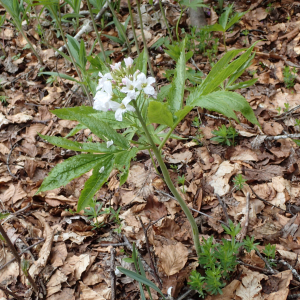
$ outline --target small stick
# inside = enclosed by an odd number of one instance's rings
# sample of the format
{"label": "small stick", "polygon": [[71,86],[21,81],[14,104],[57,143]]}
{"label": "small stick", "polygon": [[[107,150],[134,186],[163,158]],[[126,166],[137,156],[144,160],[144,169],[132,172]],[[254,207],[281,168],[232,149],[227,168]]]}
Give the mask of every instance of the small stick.
{"label": "small stick", "polygon": [[291,270],[293,275],[297,278],[298,281],[300,281],[300,276],[296,270],[288,263],[286,261],[282,260],[271,259],[271,262],[279,263],[284,265],[289,269]]}
{"label": "small stick", "polygon": [[189,289],[189,290],[184,293],[184,294],[177,298],[177,300],[183,300],[184,299],[188,296],[192,296],[197,292],[194,290]]}
{"label": "small stick", "polygon": [[[7,235],[4,229],[0,223],[0,232],[3,237],[5,240],[8,246],[12,252],[20,267],[21,267],[21,260],[19,255],[15,248],[10,239]],[[35,282],[29,273],[30,272],[26,272],[26,273],[23,271],[24,274],[30,283],[33,288],[33,289],[38,296],[38,288]],[[29,249],[25,250],[28,251],[28,250]]]}
{"label": "small stick", "polygon": [[150,264],[152,269],[154,273],[155,278],[158,284],[159,284],[159,288],[162,289],[162,285],[160,280],[157,274],[152,257],[150,249],[149,242],[147,234],[147,231],[150,226],[154,224],[152,224],[150,223],[145,229],[145,227],[140,217],[139,216],[139,220],[141,224],[142,228],[144,232],[146,244],[147,251],[149,255],[150,259]]}
{"label": "small stick", "polygon": [[224,203],[218,194],[216,194],[218,200],[223,210],[224,216],[225,214],[227,226],[229,225],[229,221],[230,219],[228,215],[226,207]]}
{"label": "small stick", "polygon": [[1,284],[0,285],[0,289],[6,294],[10,295],[15,298],[19,300],[23,300],[25,298],[17,296],[14,292],[12,292],[5,288],[6,287]]}
{"label": "small stick", "polygon": [[289,213],[293,215],[293,216],[295,215],[291,212],[289,212],[285,210],[280,207],[273,204],[262,198],[256,194],[250,185],[249,186],[251,190],[258,199],[262,201],[266,204],[274,207],[277,208],[282,211],[286,213]]}
{"label": "small stick", "polygon": [[276,273],[270,265],[268,261],[262,256],[258,250],[256,250],[257,255],[264,261],[268,269],[270,270],[271,274],[276,274]]}
{"label": "small stick", "polygon": [[243,261],[237,260],[238,263],[242,265],[244,265],[258,271],[268,274],[273,274],[272,272],[266,269],[261,268],[256,266],[254,266],[250,264],[244,263]]}
{"label": "small stick", "polygon": [[13,217],[14,217],[22,213],[30,207],[32,206],[32,205],[31,201],[28,205],[21,209],[13,213],[10,213],[10,214],[6,219],[5,218],[1,224],[3,225],[6,222]]}
{"label": "small stick", "polygon": [[286,298],[289,299],[296,299],[300,298],[300,294],[292,294],[294,295],[290,295]]}
{"label": "small stick", "polygon": [[115,258],[116,252],[115,248],[112,247],[110,252],[111,254],[110,266],[111,284],[111,300],[116,300],[116,283],[115,266]]}
{"label": "small stick", "polygon": [[[189,209],[200,214],[212,219],[216,219],[215,218],[211,216],[200,211],[194,209],[190,207],[189,208]],[[177,201],[177,199],[169,194],[163,191],[156,189],[157,192],[169,197]],[[226,226],[228,225],[224,222],[220,220],[216,220],[219,222],[225,225]]]}
{"label": "small stick", "polygon": [[281,139],[294,138],[300,138],[300,133],[295,133],[297,134],[288,134],[284,135],[272,136],[268,136],[264,139],[267,140],[277,140]]}

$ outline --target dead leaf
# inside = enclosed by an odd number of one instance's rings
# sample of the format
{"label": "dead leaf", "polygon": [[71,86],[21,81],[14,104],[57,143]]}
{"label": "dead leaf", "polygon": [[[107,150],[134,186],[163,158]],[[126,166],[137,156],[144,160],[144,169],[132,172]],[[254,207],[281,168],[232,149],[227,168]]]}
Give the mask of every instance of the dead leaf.
{"label": "dead leaf", "polygon": [[187,261],[188,255],[188,251],[186,247],[181,243],[179,242],[178,244],[165,246],[162,250],[160,254],[160,260],[162,267],[166,274],[170,276],[171,275],[178,273],[185,265]]}

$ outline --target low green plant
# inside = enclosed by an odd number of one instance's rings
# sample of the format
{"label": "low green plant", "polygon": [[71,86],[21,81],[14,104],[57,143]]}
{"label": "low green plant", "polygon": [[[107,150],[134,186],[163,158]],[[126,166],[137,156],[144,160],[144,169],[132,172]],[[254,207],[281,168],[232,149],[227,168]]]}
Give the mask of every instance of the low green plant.
{"label": "low green plant", "polygon": [[225,10],[219,18],[218,22],[213,25],[207,26],[206,25],[205,30],[210,31],[221,31],[223,34],[223,41],[225,49],[225,51],[227,51],[226,42],[225,32],[241,19],[248,11],[243,12],[239,13],[233,13],[233,4],[230,4]]}
{"label": "low green plant", "polygon": [[284,110],[282,111],[287,112],[290,110],[290,106],[289,103],[284,103],[285,108],[284,109]]}
{"label": "low green plant", "polygon": [[220,294],[222,293],[221,289],[226,285],[226,281],[230,278],[231,273],[235,270],[236,265],[238,264],[237,259],[238,250],[244,244],[238,242],[236,239],[237,234],[241,231],[241,227],[239,223],[236,227],[230,219],[228,226],[222,225],[223,228],[227,234],[231,236],[231,240],[222,239],[222,243],[214,243],[213,237],[206,239],[204,237],[200,249],[199,263],[205,272],[205,276],[202,277],[197,271],[192,272],[190,279],[188,284],[200,294],[200,296],[204,297],[206,293],[215,294]]}
{"label": "low green plant", "polygon": [[198,120],[200,119],[196,116],[193,120],[192,122],[192,126],[199,128],[201,124],[201,120]]}
{"label": "low green plant", "polygon": [[286,88],[293,88],[295,84],[295,79],[297,76],[297,71],[295,67],[291,68],[287,66],[285,66],[283,73],[284,77],[284,81]]}
{"label": "low green plant", "polygon": [[267,13],[271,13],[274,8],[271,6],[274,5],[270,2],[271,3],[268,3],[266,10]]}
{"label": "low green plant", "polygon": [[234,186],[236,189],[237,190],[242,190],[247,180],[243,178],[242,174],[237,174],[233,179]]}
{"label": "low green plant", "polygon": [[269,264],[274,266],[277,264],[273,262],[272,263],[272,259],[275,259],[276,250],[276,246],[269,243],[270,244],[266,245],[263,251],[263,252],[265,255]]}
{"label": "low green plant", "polygon": [[88,205],[88,207],[86,208],[84,208],[84,215],[85,215],[90,219],[93,226],[93,229],[91,230],[98,229],[104,226],[104,222],[100,223],[99,224],[98,217],[103,214],[107,214],[108,213],[104,210],[102,210],[103,205],[102,201],[101,203],[97,203],[95,199],[92,199]]}
{"label": "low green plant", "polygon": [[238,132],[236,131],[234,127],[230,126],[227,128],[224,124],[220,127],[218,127],[218,130],[215,130],[211,132],[216,136],[210,139],[213,141],[215,141],[221,144],[229,146],[233,146],[235,145],[234,138],[238,136]]}
{"label": "low green plant", "polygon": [[177,182],[182,185],[182,192],[185,193],[184,185],[185,181],[185,175],[181,175],[183,176],[178,176],[177,178]]}
{"label": "low green plant", "polygon": [[176,171],[177,173],[178,171],[178,166],[176,165],[171,164],[170,167],[172,169]]}
{"label": "low green plant", "polygon": [[7,106],[8,104],[7,99],[8,97],[4,95],[1,95],[0,98],[0,102],[1,102],[3,106]]}
{"label": "low green plant", "polygon": [[[73,135],[78,129],[89,128],[102,142],[92,143],[81,143],[65,138],[39,135],[45,140],[57,146],[84,153],[69,158],[53,168],[40,187],[37,193],[57,188],[86,173],[93,169],[92,174],[86,182],[78,201],[77,212],[89,206],[91,199],[107,180],[112,170],[117,169],[120,174],[119,179],[121,187],[126,181],[128,176],[131,161],[140,150],[147,150],[155,155],[161,172],[168,187],[181,206],[191,225],[194,242],[198,256],[200,250],[198,227],[188,207],[173,183],[161,153],[163,147],[170,137],[176,136],[173,132],[179,124],[192,109],[198,106],[221,113],[239,122],[235,112],[240,112],[252,123],[259,125],[252,109],[244,97],[236,93],[225,90],[221,88],[225,80],[234,81],[243,73],[243,67],[248,65],[254,45],[247,49],[240,49],[231,51],[225,54],[200,84],[190,88],[188,97],[184,97],[186,90],[185,86],[186,76],[185,41],[182,42],[180,55],[172,82],[158,93],[155,100],[156,92],[152,85],[156,80],[152,77],[146,77],[148,59],[145,50],[134,62],[131,58],[127,58],[122,62],[112,65],[110,69],[102,62],[98,61],[100,79],[94,90],[94,108],[84,106],[59,109],[51,112],[61,119],[74,120],[79,122],[76,128],[71,131]],[[240,55],[237,59],[233,60],[239,53]],[[154,127],[153,122],[159,125]]]}
{"label": "low green plant", "polygon": [[249,253],[253,250],[258,251],[257,247],[259,244],[260,243],[255,243],[255,241],[254,243],[255,239],[253,235],[251,238],[248,236],[244,239],[243,244],[243,245],[246,251]]}
{"label": "low green plant", "polygon": [[295,126],[296,126],[300,128],[300,119],[295,119]]}
{"label": "low green plant", "polygon": [[120,211],[122,207],[121,206],[118,210],[114,210],[113,207],[108,207],[110,208],[106,209],[107,213],[109,213],[111,215],[109,219],[110,221],[114,221],[117,225],[118,226],[114,231],[120,234],[122,229],[122,226],[121,221],[119,217]]}

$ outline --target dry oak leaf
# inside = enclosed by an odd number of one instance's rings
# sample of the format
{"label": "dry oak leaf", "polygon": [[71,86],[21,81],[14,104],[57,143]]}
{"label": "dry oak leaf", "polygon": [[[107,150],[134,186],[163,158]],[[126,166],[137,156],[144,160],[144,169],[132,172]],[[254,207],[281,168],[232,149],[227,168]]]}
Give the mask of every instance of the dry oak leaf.
{"label": "dry oak leaf", "polygon": [[179,242],[178,244],[165,246],[162,250],[160,256],[161,264],[163,269],[168,276],[173,275],[179,272],[185,265],[187,261],[188,257],[188,250],[183,244]]}
{"label": "dry oak leaf", "polygon": [[269,279],[266,275],[255,272],[250,271],[250,270],[243,266],[240,267],[243,269],[243,274],[247,275],[242,279],[242,284],[238,287],[236,291],[236,295],[238,296],[243,300],[258,300],[262,299],[261,293],[262,287],[260,281],[263,279]]}

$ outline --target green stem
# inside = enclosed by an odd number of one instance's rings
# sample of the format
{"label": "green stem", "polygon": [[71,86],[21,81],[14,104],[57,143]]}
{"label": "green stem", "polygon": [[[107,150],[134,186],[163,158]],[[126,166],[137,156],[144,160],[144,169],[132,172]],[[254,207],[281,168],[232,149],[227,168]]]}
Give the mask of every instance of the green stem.
{"label": "green stem", "polygon": [[153,156],[151,152],[151,149],[148,149],[148,151],[150,155],[151,160],[157,174],[161,174],[160,173],[157,168],[153,158]]}
{"label": "green stem", "polygon": [[179,36],[178,29],[181,18],[186,9],[187,8],[183,9],[182,8],[180,5],[181,9],[181,12],[178,20],[176,24],[176,35],[178,42],[180,41]]}
{"label": "green stem", "polygon": [[170,38],[173,44],[173,42],[172,33],[169,26],[168,21],[166,17],[165,12],[162,5],[161,0],[158,1],[159,3],[162,14],[163,17],[168,31]]}
{"label": "green stem", "polygon": [[114,18],[119,25],[120,26],[118,26],[121,31],[121,33],[123,37],[125,40],[128,50],[128,54],[130,54],[131,53],[130,44],[127,36],[123,26],[119,21],[113,7],[112,6],[110,0],[107,0],[108,5],[112,13]]}
{"label": "green stem", "polygon": [[227,52],[226,41],[225,32],[223,32],[223,43],[225,47],[225,52]]}
{"label": "green stem", "polygon": [[131,24],[133,32],[134,39],[137,51],[138,56],[140,53],[138,42],[135,29],[133,16],[132,11],[131,4],[131,0],[128,0],[128,7],[130,15]]}
{"label": "green stem", "polygon": [[185,214],[189,221],[192,228],[192,233],[197,256],[200,257],[200,245],[198,228],[193,216],[185,202],[182,198],[177,190],[174,185],[172,181],[167,168],[163,160],[160,152],[156,146],[147,128],[147,126],[143,119],[136,103],[135,102],[135,106],[137,117],[138,117],[145,132],[148,142],[149,142],[158,162],[164,177],[165,182],[175,198],[176,198]]}
{"label": "green stem", "polygon": [[90,14],[94,29],[96,34],[97,40],[100,46],[101,50],[101,51],[103,54],[104,61],[106,62],[106,57],[102,41],[101,40],[95,21],[91,7],[90,2],[90,0],[86,0]]}
{"label": "green stem", "polygon": [[144,46],[144,50],[146,51],[148,64],[152,77],[155,77],[154,74],[150,59],[149,52],[148,50],[146,41],[144,33],[142,17],[140,7],[140,0],[136,0],[138,13],[139,17],[140,23],[141,32]]}
{"label": "green stem", "polygon": [[37,58],[40,64],[44,65],[44,63],[42,59],[34,48],[32,44],[28,38],[27,37],[22,28],[22,26],[17,25],[18,29],[29,45],[34,54]]}
{"label": "green stem", "polygon": [[[60,19],[60,9],[58,9],[59,18],[57,18],[57,13],[54,9],[53,11],[53,7],[49,6],[49,8],[54,16],[55,16],[56,20],[58,26],[60,31],[61,31],[61,35],[62,37],[68,52],[75,69],[81,82],[84,82],[83,81],[82,76],[80,71],[71,52],[64,34],[63,28],[62,28]],[[81,86],[85,93],[86,94],[91,106],[93,106],[93,102],[88,90],[87,91],[87,87],[82,83]]]}

